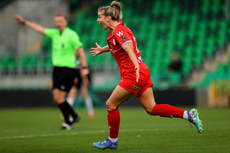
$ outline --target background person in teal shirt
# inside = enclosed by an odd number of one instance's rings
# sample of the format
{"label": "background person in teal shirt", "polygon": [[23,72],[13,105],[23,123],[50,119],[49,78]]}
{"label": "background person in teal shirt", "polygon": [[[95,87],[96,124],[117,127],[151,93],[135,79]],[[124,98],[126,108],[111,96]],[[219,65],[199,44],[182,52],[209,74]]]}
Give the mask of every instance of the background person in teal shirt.
{"label": "background person in teal shirt", "polygon": [[[26,20],[22,17],[18,15],[14,15],[15,20],[25,25],[35,31],[39,33],[52,39],[52,60],[54,68],[53,71],[53,87],[52,91],[54,100],[57,104],[61,111],[64,117],[65,121],[62,125],[62,129],[69,130],[73,128],[73,123],[80,121],[80,117],[72,108],[66,101],[66,95],[74,84],[76,84],[75,72],[76,64],[76,56],[78,52],[81,62],[82,75],[85,76],[90,72],[87,67],[87,63],[84,50],[77,34],[77,33],[67,27],[68,21],[66,16],[62,14],[57,14],[54,18],[56,29],[46,29],[40,25],[36,23]],[[71,121],[68,116],[72,116],[73,120]]]}

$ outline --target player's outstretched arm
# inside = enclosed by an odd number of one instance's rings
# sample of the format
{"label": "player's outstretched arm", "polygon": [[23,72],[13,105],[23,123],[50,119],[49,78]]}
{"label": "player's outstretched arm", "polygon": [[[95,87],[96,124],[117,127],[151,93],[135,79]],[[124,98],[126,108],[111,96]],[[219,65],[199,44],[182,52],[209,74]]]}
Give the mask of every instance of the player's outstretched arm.
{"label": "player's outstretched arm", "polygon": [[98,42],[94,43],[96,44],[97,48],[91,48],[91,51],[90,52],[92,56],[96,56],[102,53],[109,51],[109,49],[108,45],[107,45],[103,47],[101,47],[101,46],[96,43]]}
{"label": "player's outstretched arm", "polygon": [[22,17],[18,15],[14,15],[15,20],[18,21],[18,22],[23,24],[35,31],[43,35],[45,35],[44,28],[40,25],[36,23],[28,21],[29,20],[26,20]]}

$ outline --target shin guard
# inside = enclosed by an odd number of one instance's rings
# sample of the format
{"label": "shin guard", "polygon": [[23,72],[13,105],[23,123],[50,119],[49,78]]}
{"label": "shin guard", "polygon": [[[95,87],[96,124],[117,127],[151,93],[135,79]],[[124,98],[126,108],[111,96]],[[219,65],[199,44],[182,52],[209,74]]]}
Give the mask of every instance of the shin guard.
{"label": "shin guard", "polygon": [[151,115],[160,115],[162,117],[174,117],[183,118],[184,110],[181,109],[167,104],[156,104],[151,113]]}
{"label": "shin guard", "polygon": [[118,136],[120,121],[120,116],[118,108],[114,109],[108,109],[107,112],[108,112],[107,116],[108,120],[108,124],[110,131],[110,138],[117,138]]}

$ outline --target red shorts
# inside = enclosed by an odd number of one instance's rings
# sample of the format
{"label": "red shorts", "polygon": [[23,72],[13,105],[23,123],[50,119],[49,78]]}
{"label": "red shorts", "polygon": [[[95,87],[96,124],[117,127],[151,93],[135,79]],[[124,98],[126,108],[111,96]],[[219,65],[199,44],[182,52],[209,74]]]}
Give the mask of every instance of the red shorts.
{"label": "red shorts", "polygon": [[146,69],[142,69],[140,72],[139,76],[139,80],[140,81],[136,82],[136,73],[134,72],[126,73],[126,74],[122,80],[120,81],[119,85],[123,88],[133,93],[135,97],[137,97],[141,95],[147,88],[148,90],[148,88],[153,86],[153,84],[151,80],[150,73],[148,69],[148,68]]}

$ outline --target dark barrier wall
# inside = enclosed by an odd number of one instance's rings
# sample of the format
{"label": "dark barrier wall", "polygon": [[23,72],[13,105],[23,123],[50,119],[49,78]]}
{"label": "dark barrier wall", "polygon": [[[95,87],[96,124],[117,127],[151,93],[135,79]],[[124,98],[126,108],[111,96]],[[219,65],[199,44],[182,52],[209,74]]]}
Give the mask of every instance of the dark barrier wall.
{"label": "dark barrier wall", "polygon": [[43,107],[52,106],[56,106],[53,100],[51,90],[0,90],[0,107]]}
{"label": "dark barrier wall", "polygon": [[[52,98],[52,94],[51,90],[0,90],[0,106],[1,108],[6,107],[51,107],[56,106]],[[169,90],[165,91],[154,91],[155,99],[158,104],[162,104],[162,103],[174,105],[179,106],[194,106],[195,104],[195,91],[193,90]],[[112,92],[95,92],[94,95],[104,104],[109,97],[111,93]],[[140,105],[137,101],[133,95],[128,101],[124,102],[121,106],[140,106]]]}
{"label": "dark barrier wall", "polygon": [[[168,90],[164,91],[154,91],[155,100],[157,104],[168,104],[178,106],[195,106],[195,90]],[[138,102],[134,96],[132,96],[132,97],[121,105],[122,106],[141,106]],[[112,92],[100,92],[102,93],[97,93],[97,94],[103,102],[107,102],[106,101],[109,97],[111,93]]]}

